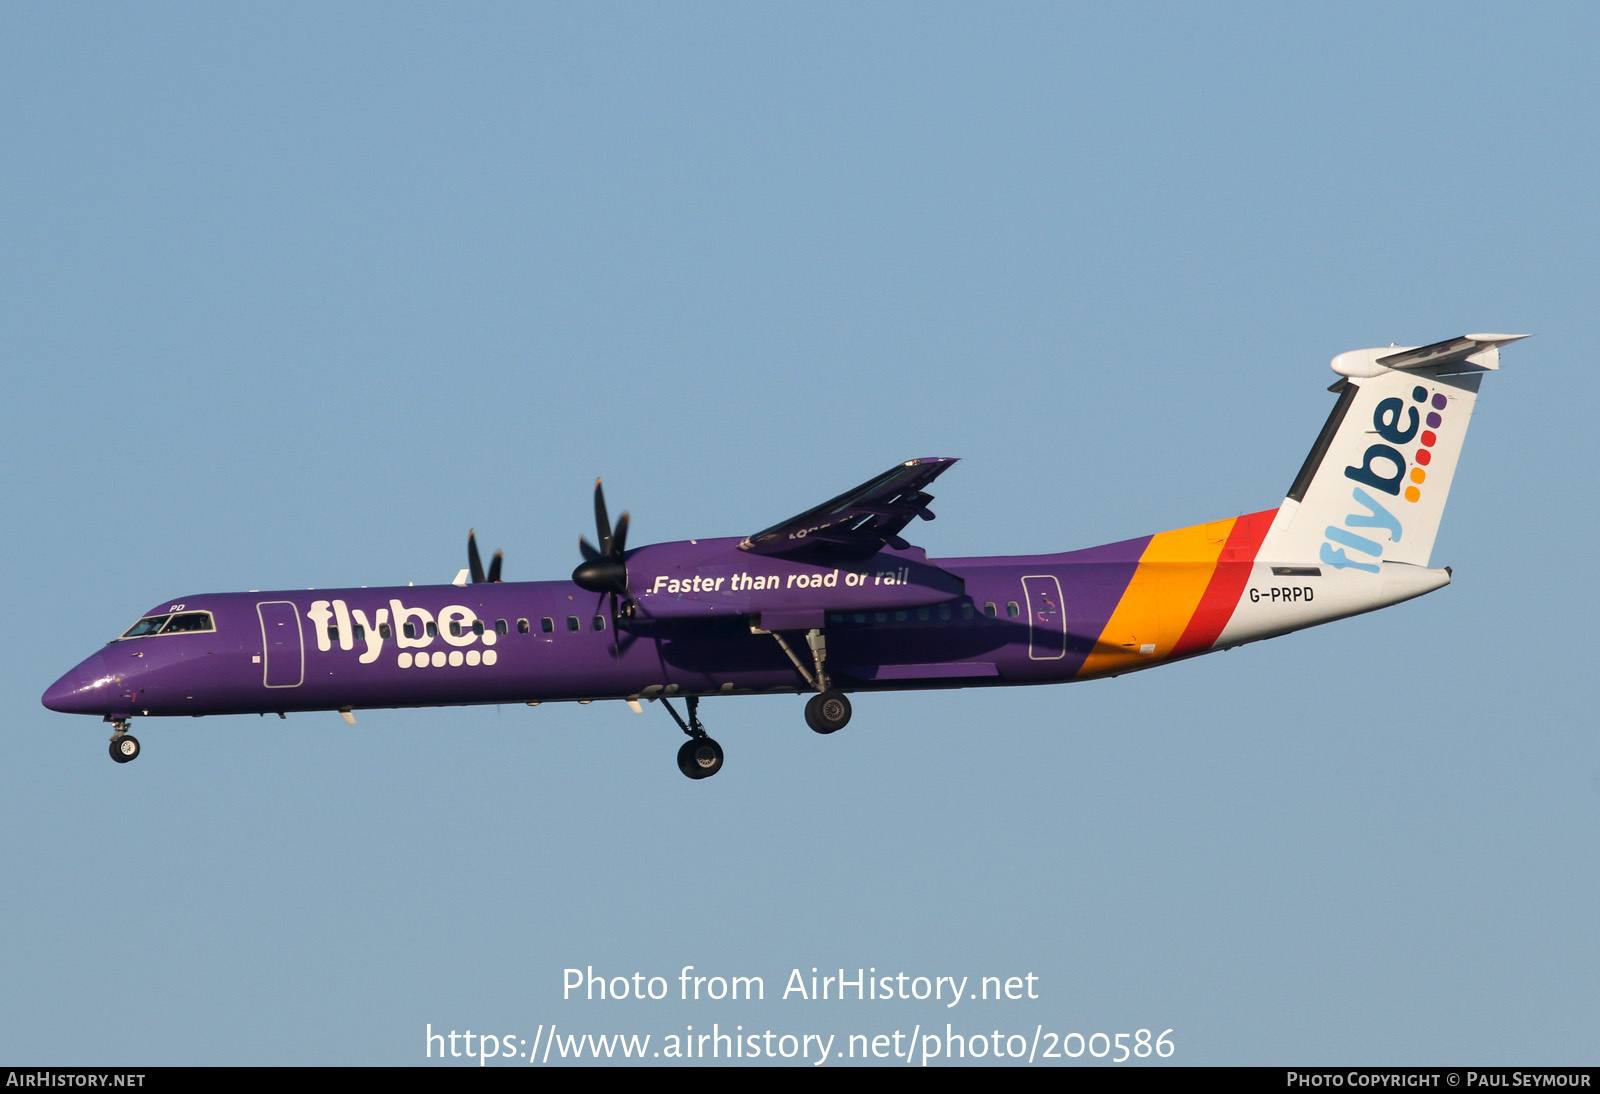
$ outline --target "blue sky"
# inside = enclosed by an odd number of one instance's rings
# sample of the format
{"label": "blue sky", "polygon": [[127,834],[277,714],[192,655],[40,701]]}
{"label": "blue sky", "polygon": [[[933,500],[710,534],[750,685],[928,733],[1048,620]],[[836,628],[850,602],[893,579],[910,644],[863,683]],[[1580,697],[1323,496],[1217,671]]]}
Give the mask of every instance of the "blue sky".
{"label": "blue sky", "polygon": [[[1592,718],[1596,240],[1597,18],[1587,5],[1114,6],[172,5],[139,8],[12,5],[0,12],[0,435],[11,626],[0,640],[12,750],[0,773],[1,1058],[58,1064],[423,1063],[424,1030],[670,1033],[692,1026],[849,1036],[953,1022],[958,1032],[1172,1032],[1182,1063],[1595,1063],[1598,756]],[[1435,554],[1456,583],[1415,603],[1226,654],[1084,686],[862,697],[845,733],[810,734],[796,699],[725,699],[702,709],[729,758],[718,778],[694,785],[673,769],[679,734],[662,711],[609,704],[381,712],[139,723],[140,762],[113,766],[98,722],[45,712],[37,699],[54,678],[157,602],[201,591],[448,581],[463,564],[469,526],[517,579],[562,577],[576,564],[597,474],[640,542],[757,531],[915,455],[959,455],[916,539],[935,556],[1064,550],[1273,506],[1330,407],[1328,359],[1342,350],[1482,331],[1534,332],[1486,383]],[[1038,977],[1040,999],[968,1004],[780,1000],[791,969]],[[769,997],[754,1004],[562,1000],[564,968],[761,976]]]}

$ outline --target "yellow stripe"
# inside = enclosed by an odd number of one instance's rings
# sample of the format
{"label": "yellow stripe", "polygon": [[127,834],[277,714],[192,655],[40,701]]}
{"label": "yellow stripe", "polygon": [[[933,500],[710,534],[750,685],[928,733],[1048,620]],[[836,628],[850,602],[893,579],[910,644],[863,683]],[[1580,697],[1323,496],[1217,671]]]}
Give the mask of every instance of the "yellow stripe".
{"label": "yellow stripe", "polygon": [[1133,577],[1094,647],[1077,674],[1081,678],[1148,664],[1168,656],[1198,606],[1237,518],[1158,533],[1151,538]]}

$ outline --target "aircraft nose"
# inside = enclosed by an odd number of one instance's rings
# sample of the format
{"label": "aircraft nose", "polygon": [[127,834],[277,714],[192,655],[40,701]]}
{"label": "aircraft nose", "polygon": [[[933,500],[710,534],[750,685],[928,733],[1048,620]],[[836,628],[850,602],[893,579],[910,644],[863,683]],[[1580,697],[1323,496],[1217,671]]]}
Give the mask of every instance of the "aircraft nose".
{"label": "aircraft nose", "polygon": [[102,654],[95,653],[65,674],[47,689],[42,698],[45,708],[64,713],[105,713],[111,710],[116,697],[115,688],[117,681],[111,674]]}

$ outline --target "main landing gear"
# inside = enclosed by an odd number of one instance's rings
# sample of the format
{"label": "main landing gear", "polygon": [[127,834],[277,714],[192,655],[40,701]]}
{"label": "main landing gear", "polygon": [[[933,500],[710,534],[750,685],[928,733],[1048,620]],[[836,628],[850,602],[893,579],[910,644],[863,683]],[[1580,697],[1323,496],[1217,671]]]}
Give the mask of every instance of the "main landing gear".
{"label": "main landing gear", "polygon": [[805,710],[806,723],[819,734],[832,734],[847,725],[851,716],[851,704],[844,694],[832,688],[826,668],[827,649],[825,633],[819,627],[806,631],[807,644],[812,654],[814,671],[808,667],[778,631],[755,631],[770,634],[810,687],[818,693],[808,700]]}
{"label": "main landing gear", "polygon": [[129,723],[127,719],[115,719],[113,723],[114,733],[110,739],[109,752],[112,759],[119,764],[131,762],[140,755],[140,745],[138,740],[127,732]]}
{"label": "main landing gear", "polygon": [[691,695],[685,698],[689,716],[687,724],[667,698],[663,697],[659,700],[690,739],[679,750],[677,758],[679,769],[688,778],[696,780],[707,778],[719,772],[723,766],[724,756],[721,746],[707,734],[698,717],[699,697]]}
{"label": "main landing gear", "polygon": [[[799,657],[780,633],[752,627],[752,633],[771,635],[811,688],[817,691],[806,703],[805,718],[811,729],[820,734],[831,734],[845,727],[850,722],[852,711],[850,701],[844,694],[831,686],[825,667],[826,640],[820,627],[807,632],[807,642],[813,657],[814,673]],[[721,770],[724,758],[722,747],[707,734],[698,717],[699,696],[684,696],[688,711],[687,723],[665,697],[658,698],[690,740],[684,743],[677,754],[678,766],[684,775],[695,780],[707,778]]]}
{"label": "main landing gear", "polygon": [[820,734],[831,734],[845,727],[849,722],[852,713],[850,701],[843,693],[830,689],[813,696],[807,702],[805,709],[805,718],[811,729]]}

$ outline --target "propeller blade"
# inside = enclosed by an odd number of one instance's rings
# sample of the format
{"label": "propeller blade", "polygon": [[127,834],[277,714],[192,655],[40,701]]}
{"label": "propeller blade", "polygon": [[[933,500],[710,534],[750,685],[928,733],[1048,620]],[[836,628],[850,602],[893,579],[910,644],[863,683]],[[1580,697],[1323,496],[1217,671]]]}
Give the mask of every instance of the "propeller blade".
{"label": "propeller blade", "polygon": [[612,531],[604,500],[601,479],[597,478],[595,489],[595,514],[597,531],[600,542],[600,551],[607,556],[612,553]]}
{"label": "propeller blade", "polygon": [[600,552],[596,549],[587,541],[586,537],[580,536],[580,551],[585,561],[590,562],[596,561],[602,557]]}
{"label": "propeller blade", "polygon": [[486,580],[490,583],[496,583],[501,582],[501,574],[503,559],[503,551],[497,550],[491,561]]}
{"label": "propeller blade", "polygon": [[625,552],[625,544],[630,521],[630,514],[624,510],[614,530],[612,553],[619,557]]}
{"label": "propeller blade", "polygon": [[475,530],[469,530],[468,551],[471,582],[480,583],[484,581],[485,577],[480,555],[475,540]]}

